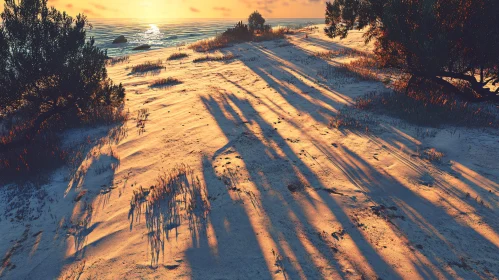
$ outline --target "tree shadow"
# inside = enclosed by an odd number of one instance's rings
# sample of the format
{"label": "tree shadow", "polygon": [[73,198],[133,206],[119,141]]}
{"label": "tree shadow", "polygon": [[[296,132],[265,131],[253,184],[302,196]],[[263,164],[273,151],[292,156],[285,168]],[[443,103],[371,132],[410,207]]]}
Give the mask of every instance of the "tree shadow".
{"label": "tree shadow", "polygon": [[[85,131],[91,134],[80,144],[75,149],[69,166],[55,173],[50,184],[45,186],[47,194],[47,207],[41,208],[44,224],[26,228],[28,236],[19,243],[21,253],[11,255],[14,265],[22,260],[24,268],[20,268],[2,271],[2,276],[9,277],[32,279],[51,279],[56,278],[64,273],[64,267],[85,258],[87,248],[88,236],[101,224],[92,221],[96,208],[105,206],[114,187],[114,175],[119,166],[119,158],[115,153],[111,146],[126,137],[126,128],[122,123],[114,126],[100,127]],[[68,138],[81,137],[76,130],[74,135],[70,135]],[[52,232],[50,224],[54,225]],[[30,256],[24,256],[27,252]]]}
{"label": "tree shadow", "polygon": [[174,231],[174,236],[176,240],[180,234],[179,229],[183,221],[187,221],[192,240],[197,240],[201,232],[205,230],[208,220],[209,205],[205,187],[201,185],[201,182],[190,167],[185,165],[180,165],[169,171],[159,175],[154,186],[147,188],[140,187],[139,190],[135,190],[131,200],[128,218],[130,222],[130,230],[132,230],[134,223],[140,222],[140,217],[144,214],[148,240],[148,248],[150,255],[151,267],[157,267],[161,254],[164,260],[165,243],[170,241],[170,232]]}
{"label": "tree shadow", "polygon": [[[317,199],[323,202],[348,233],[360,254],[370,266],[364,268],[361,262],[348,258],[347,262],[365,277],[400,278],[404,276],[397,273],[367,236],[360,217],[352,217],[352,212],[344,208],[345,203],[335,197],[335,191],[324,192],[308,190],[300,193],[301,199],[297,200],[286,188],[286,182],[304,182],[314,190],[331,190],[315,174],[303,159],[269,121],[263,118],[255,106],[264,106],[278,115],[286,113],[275,99],[252,92],[241,85],[220,74],[227,81],[246,94],[247,100],[225,92],[202,98],[203,102],[228,140],[227,144],[216,152],[209,161],[204,160],[204,171],[211,165],[210,176],[220,178],[227,192],[226,199],[250,201],[245,195],[237,196],[254,190],[245,189],[233,181],[232,176],[221,176],[219,169],[223,157],[230,154],[239,155],[248,173],[247,180],[256,186],[256,204],[266,221],[266,232],[277,253],[284,255],[282,272],[289,277],[318,277],[319,270],[324,275],[336,275],[342,277],[347,265],[338,261],[335,250],[331,250],[316,233],[320,231],[307,214],[305,203],[316,204]],[[317,150],[355,186],[364,194],[371,207],[361,210],[372,216],[406,242],[411,251],[406,253],[418,275],[427,278],[451,278],[455,277],[474,278],[487,278],[494,274],[487,267],[491,262],[470,253],[465,249],[469,244],[458,245],[461,241],[453,232],[458,232],[477,243],[489,258],[493,258],[498,247],[495,237],[488,237],[474,227],[459,220],[441,207],[415,193],[405,182],[397,180],[387,172],[382,172],[365,160],[363,156],[345,147],[338,149],[326,146],[302,129],[297,121],[286,120],[295,128],[312,139],[313,148]],[[249,45],[249,51],[257,54],[261,61],[243,62],[287,103],[300,114],[307,114],[323,126],[328,124],[328,115],[334,115],[339,107],[349,103],[340,101],[349,99],[354,82],[344,92],[325,90],[311,82],[317,70],[299,60],[294,64],[289,62],[293,52],[274,53],[262,47]],[[413,146],[416,142],[393,133],[384,133],[379,137],[369,133],[345,130],[344,134],[356,134],[369,139],[416,174],[424,175],[433,165],[411,158],[407,153],[396,149],[401,141]],[[214,249],[208,250],[208,237],[204,238],[203,251],[193,248],[188,256],[192,266],[199,264],[198,254],[203,254],[205,260],[215,256]],[[318,254],[331,270],[326,270],[314,263]],[[449,187],[442,176],[438,176],[436,186]],[[218,235],[225,230],[220,223],[213,226]],[[270,248],[257,241],[260,247],[259,255],[267,255],[262,250]],[[202,271],[193,270],[193,278],[202,278]],[[304,239],[310,241],[313,250],[303,244]],[[225,254],[233,256],[238,253],[230,250]],[[275,269],[267,262],[268,273]],[[250,211],[242,207],[249,219]],[[250,217],[249,224],[254,229],[255,225]],[[304,51],[295,47],[294,53]],[[383,88],[381,83],[372,86]],[[257,105],[253,106],[251,99],[255,100]],[[264,269],[260,263],[256,269]],[[492,227],[492,234],[497,235]],[[420,245],[424,241],[427,246]]]}
{"label": "tree shadow", "polygon": [[[342,270],[338,267],[334,249],[327,246],[320,236],[320,232],[310,221],[305,209],[287,189],[285,184],[273,185],[269,182],[278,182],[284,179],[288,182],[296,182],[305,179],[310,186],[315,189],[327,189],[314,174],[291,149],[283,138],[274,130],[272,126],[262,119],[249,102],[241,100],[234,96],[229,96],[218,101],[211,98],[203,99],[205,104],[217,121],[227,137],[230,139],[228,144],[221,148],[213,157],[212,161],[228,149],[236,151],[248,167],[255,166],[256,162],[251,162],[251,158],[263,159],[264,165],[257,168],[248,168],[249,180],[255,184],[260,195],[259,200],[262,213],[273,212],[265,217],[268,221],[268,233],[276,246],[274,250],[285,256],[283,264],[285,273],[291,278],[304,276],[312,278],[319,277],[318,273],[342,275]],[[379,275],[388,272],[396,274],[391,268],[375,251],[365,239],[347,214],[343,212],[341,206],[325,192],[316,192],[322,201],[326,202],[330,209],[341,222],[344,228],[352,229],[351,235],[360,250],[366,255],[371,256],[370,261],[372,267]],[[263,133],[259,137],[238,124],[248,122],[257,127]],[[318,256],[324,261],[327,268],[319,266],[315,263]],[[314,203],[314,198],[305,195],[309,192],[304,192],[305,197],[310,203]],[[283,195],[282,199],[276,198],[276,193]],[[235,131],[239,132],[238,136],[233,136]],[[287,244],[288,248],[283,248],[283,243]],[[280,209],[274,206],[281,203]],[[279,148],[273,147],[274,142]],[[314,257],[309,253],[314,252]],[[309,243],[304,246],[303,242]]]}

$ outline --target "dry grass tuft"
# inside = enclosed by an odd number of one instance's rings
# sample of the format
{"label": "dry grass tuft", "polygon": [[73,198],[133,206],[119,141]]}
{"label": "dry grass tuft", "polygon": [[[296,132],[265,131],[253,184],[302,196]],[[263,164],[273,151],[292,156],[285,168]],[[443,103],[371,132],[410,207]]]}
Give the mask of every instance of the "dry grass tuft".
{"label": "dry grass tuft", "polygon": [[132,65],[131,72],[132,74],[149,72],[152,71],[160,71],[160,70],[165,68],[161,60],[159,60],[155,62],[150,62],[150,61],[145,63],[133,66]]}
{"label": "dry grass tuft", "polygon": [[167,59],[168,60],[176,60],[188,57],[188,54],[184,53],[174,53],[170,55]]}
{"label": "dry grass tuft", "polygon": [[339,64],[334,66],[328,65],[324,67],[318,71],[318,76],[326,80],[334,80],[335,85],[338,86],[351,83],[352,80],[359,81],[367,81],[372,82],[379,81],[379,78],[376,72],[371,69],[359,67],[351,64]]}
{"label": "dry grass tuft", "polygon": [[192,49],[197,52],[206,52],[224,48],[229,47],[232,43],[230,39],[221,35],[219,35],[215,37],[210,39],[201,40],[192,44],[187,47],[190,49]]}
{"label": "dry grass tuft", "polygon": [[129,56],[124,56],[120,57],[117,57],[111,58],[106,61],[106,65],[111,66],[117,64],[128,62],[129,62]]}
{"label": "dry grass tuft", "polygon": [[232,54],[225,54],[227,55],[217,56],[212,56],[208,55],[203,57],[197,58],[193,60],[194,63],[198,63],[210,61],[215,61],[224,62],[232,60],[236,58],[238,58]]}
{"label": "dry grass tuft", "polygon": [[439,127],[443,125],[449,125],[466,127],[495,128],[499,128],[499,112],[496,107],[490,104],[472,104],[461,101],[449,95],[440,93],[436,91],[411,91],[408,93],[390,90],[379,92],[372,92],[364,96],[357,98],[355,102],[355,107],[359,109],[373,111],[390,116],[395,117],[413,124],[428,127]]}
{"label": "dry grass tuft", "polygon": [[138,128],[139,135],[144,133],[146,131],[145,129],[146,123],[150,114],[148,109],[146,108],[142,108],[137,111],[136,123],[136,127]]}
{"label": "dry grass tuft", "polygon": [[442,158],[444,157],[444,153],[437,151],[435,148],[425,149],[421,156],[421,158],[427,159],[428,161],[433,162],[442,162]]}
{"label": "dry grass tuft", "polygon": [[[349,83],[351,78],[360,81],[380,81],[384,73],[389,71],[386,69],[382,69],[381,64],[371,55],[362,51],[348,48],[341,48],[339,49],[322,52],[318,52],[310,56],[312,58],[317,58],[326,60],[330,60],[335,58],[344,57],[356,58],[357,59],[344,63],[337,63],[337,65],[329,65],[318,71],[319,76],[328,80],[330,79],[339,80],[339,83]],[[384,83],[389,83],[389,81],[385,79]]]}
{"label": "dry grass tuft", "polygon": [[156,180],[156,184],[148,189],[141,188],[132,195],[129,217],[132,219],[139,220],[143,208],[145,211],[146,225],[149,231],[148,238],[150,248],[151,260],[151,265],[158,263],[160,254],[163,249],[164,238],[169,238],[170,231],[174,230],[178,236],[178,228],[181,224],[183,220],[187,220],[189,224],[189,228],[194,234],[198,234],[200,227],[204,225],[210,210],[207,194],[198,177],[194,175],[192,169],[185,165],[179,165],[173,169],[160,175]]}
{"label": "dry grass tuft", "polygon": [[313,56],[318,58],[327,60],[330,59],[341,57],[359,57],[368,58],[368,54],[364,52],[357,50],[349,48],[339,48],[341,49],[325,51],[320,52],[316,52]]}
{"label": "dry grass tuft", "polygon": [[271,30],[267,32],[263,32],[262,34],[258,34],[253,37],[253,41],[257,42],[268,41],[272,40],[281,39],[285,38],[285,34],[288,34],[285,32],[289,32],[289,30],[287,28],[282,27],[275,29],[271,29]]}
{"label": "dry grass tuft", "polygon": [[365,132],[371,131],[373,126],[377,124],[373,116],[355,108],[347,106],[343,107],[335,116],[331,117],[329,124],[329,127],[341,130],[346,129],[354,131]]}
{"label": "dry grass tuft", "polygon": [[182,80],[181,82],[179,79],[171,77],[169,77],[167,78],[159,79],[154,81],[149,87],[153,88],[157,88],[173,86],[175,85],[182,84]]}

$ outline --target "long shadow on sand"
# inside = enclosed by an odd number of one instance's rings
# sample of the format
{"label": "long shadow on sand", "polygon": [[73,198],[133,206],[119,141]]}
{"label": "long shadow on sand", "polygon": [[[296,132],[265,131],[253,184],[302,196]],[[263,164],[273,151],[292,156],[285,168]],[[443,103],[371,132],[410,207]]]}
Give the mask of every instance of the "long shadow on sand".
{"label": "long shadow on sand", "polygon": [[[122,125],[101,127],[81,145],[72,163],[75,169],[70,169],[68,176],[59,175],[50,186],[45,186],[51,189],[49,201],[51,202],[49,209],[51,219],[48,219],[47,223],[52,222],[56,227],[55,231],[39,231],[35,233],[33,228],[27,228],[28,236],[20,246],[24,252],[30,245],[29,255],[24,261],[29,271],[22,271],[23,279],[53,279],[68,276],[67,271],[63,271],[63,266],[72,265],[72,269],[83,268],[80,261],[84,259],[87,247],[87,237],[100,224],[93,222],[93,214],[106,204],[113,188],[114,174],[119,165],[119,159],[112,153],[100,153],[101,148],[105,149],[113,143],[119,142],[126,134],[126,128]],[[7,271],[1,270],[0,276],[10,277],[18,271]],[[19,265],[18,270],[23,268]],[[96,239],[95,244],[100,241]]]}
{"label": "long shadow on sand", "polygon": [[[231,94],[221,94],[201,99],[208,109],[229,141],[211,157],[203,160],[204,176],[212,178],[221,176],[214,171],[217,159],[229,153],[239,153],[247,169],[248,179],[257,187],[257,200],[252,207],[257,207],[265,226],[257,226],[255,220],[242,205],[233,206],[234,211],[245,212],[243,227],[271,240],[270,244],[262,244],[261,238],[242,240],[236,232],[232,233],[227,230],[227,223],[232,223],[234,215],[213,211],[210,215],[219,245],[210,245],[206,236],[200,236],[199,246],[188,251],[188,258],[193,268],[193,278],[202,279],[204,275],[221,271],[220,265],[233,265],[232,275],[251,275],[271,278],[274,270],[291,278],[345,277],[345,267],[338,262],[337,251],[320,237],[321,230],[328,232],[332,229],[319,229],[313,223],[306,205],[316,205],[318,196],[346,230],[370,269],[352,259],[348,259],[349,265],[366,277],[374,275],[384,279],[404,278],[393,269],[395,265],[386,262],[379,249],[370,240],[360,222],[347,211],[333,192],[321,191],[331,189],[321,182],[317,176],[269,121],[263,118],[249,99],[262,96],[238,86],[248,94],[248,99],[242,99]],[[403,213],[402,218],[387,222],[393,231],[405,240],[411,251],[407,252],[417,273],[424,278],[452,278],[458,276],[466,279],[491,277],[495,272],[489,269],[495,265],[489,260],[497,257],[498,246],[474,228],[457,220],[444,209],[428,201],[386,172],[381,172],[369,163],[360,155],[345,147],[337,149],[310,138],[316,149],[354,185],[366,196],[367,210],[371,208],[380,215],[379,209],[391,208]],[[297,47],[277,53],[257,45],[249,45],[249,49],[260,59],[257,63],[247,62],[247,66],[270,86],[281,97],[297,111],[309,115],[318,123],[327,124],[327,115],[333,115],[339,106],[343,106],[341,88],[327,96],[310,82],[317,70],[303,61],[292,61],[293,53],[305,52]],[[407,167],[422,175],[427,169],[423,164],[396,150],[397,144],[405,140],[393,134],[384,133],[381,138],[368,134],[358,134],[373,140],[386,150],[393,151],[394,157]],[[304,180],[316,193],[312,196],[310,190],[300,193],[300,201],[287,189],[287,182],[299,182]],[[238,187],[227,187],[227,182],[218,186],[208,186],[210,194],[224,190],[228,193],[222,198],[231,201],[231,193],[245,191]],[[285,258],[278,265],[263,261],[264,249],[276,251]],[[270,97],[257,104],[277,111],[281,109]],[[286,72],[299,74],[302,78],[291,77],[291,85],[278,83]],[[473,255],[466,249],[470,246],[478,246],[484,257]],[[195,265],[207,261],[210,265],[197,270]],[[437,186],[448,187],[442,180]],[[293,127],[300,130],[300,125],[296,122]],[[418,245],[421,241],[425,241],[426,247]],[[306,97],[297,91],[307,91]],[[466,241],[455,234],[465,235]]]}

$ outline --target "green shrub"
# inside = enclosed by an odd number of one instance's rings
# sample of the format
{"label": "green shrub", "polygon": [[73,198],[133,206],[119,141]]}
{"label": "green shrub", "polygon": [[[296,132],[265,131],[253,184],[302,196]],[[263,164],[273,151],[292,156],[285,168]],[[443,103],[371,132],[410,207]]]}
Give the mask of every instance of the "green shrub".
{"label": "green shrub", "polygon": [[0,29],[0,115],[3,119],[0,124],[10,123],[4,132],[0,133],[0,177],[17,175],[21,177],[39,171],[46,168],[64,158],[64,151],[60,149],[57,133],[52,132],[55,128],[59,131],[91,117],[93,113],[99,110],[117,111],[121,108],[125,94],[125,89],[121,85],[115,85],[108,77],[106,69],[107,53],[94,46],[94,39],[86,40],[86,31],[90,26],[85,15],[78,15],[76,19],[47,6],[47,0],[27,0],[21,1],[5,0],[4,9],[1,15],[2,21]]}
{"label": "green shrub", "polygon": [[264,31],[266,27],[265,24],[265,20],[261,14],[257,11],[255,11],[249,16],[248,21],[248,25],[251,32],[251,33],[258,32],[262,32]]}

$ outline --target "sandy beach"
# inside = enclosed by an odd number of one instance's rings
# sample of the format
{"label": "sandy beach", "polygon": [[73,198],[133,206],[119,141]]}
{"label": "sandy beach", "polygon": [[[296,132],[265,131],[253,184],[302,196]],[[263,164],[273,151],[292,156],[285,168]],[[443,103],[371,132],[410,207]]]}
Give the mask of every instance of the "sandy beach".
{"label": "sandy beach", "polygon": [[[360,79],[340,66],[355,59],[357,53],[372,51],[372,44],[365,45],[362,31],[352,31],[346,39],[330,39],[324,35],[323,26],[299,31],[281,40],[237,44],[211,53],[198,53],[184,46],[132,54],[128,60],[108,67],[110,77],[125,87],[128,121],[122,126],[72,130],[65,137],[66,146],[84,142],[81,165],[74,166],[75,176],[68,178],[67,167],[57,171],[46,186],[27,200],[6,201],[10,188],[3,189],[0,250],[11,265],[0,270],[0,278],[11,279],[399,279],[499,279],[499,146],[497,129],[478,129],[458,127],[431,128],[415,126],[402,120],[366,111],[357,114],[370,125],[369,132],[331,128],[331,118],[354,103],[356,97],[389,90],[381,80],[391,77],[389,73],[377,73],[379,81]],[[158,185],[174,168],[185,173],[190,190],[172,198],[176,215],[154,212],[166,205],[147,204]],[[162,60],[162,69],[131,74],[132,66]],[[155,81],[169,77],[179,80],[173,86],[151,87]],[[325,60],[319,54],[331,50],[346,50],[343,54]],[[438,163],[421,156],[427,151],[442,153]],[[175,60],[166,59],[176,52],[187,53],[187,57]],[[31,217],[28,221],[14,221],[19,211]],[[193,62],[208,55],[227,59]]]}

